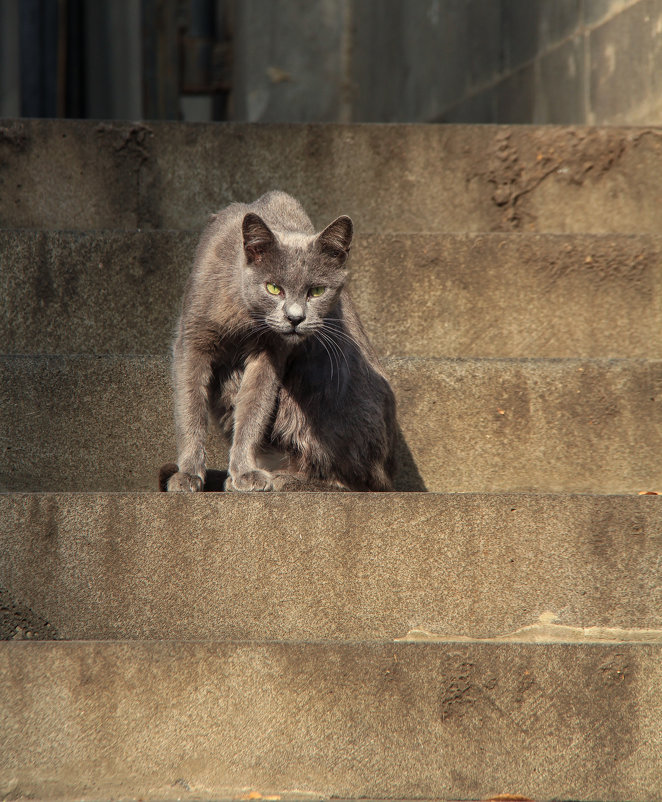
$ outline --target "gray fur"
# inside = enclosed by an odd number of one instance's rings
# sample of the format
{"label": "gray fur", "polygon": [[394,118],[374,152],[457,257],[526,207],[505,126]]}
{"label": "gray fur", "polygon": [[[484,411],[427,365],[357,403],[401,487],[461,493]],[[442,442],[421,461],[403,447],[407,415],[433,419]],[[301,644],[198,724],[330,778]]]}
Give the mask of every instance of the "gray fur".
{"label": "gray fur", "polygon": [[[173,371],[179,470],[166,481],[168,490],[197,491],[203,489],[206,473],[205,442],[210,414],[218,421],[230,444],[228,490],[267,490],[297,487],[297,482],[353,490],[392,490],[396,428],[394,397],[345,287],[346,263],[352,236],[352,221],[341,216],[318,235],[300,204],[284,192],[270,192],[251,204],[232,204],[211,218],[202,236],[187,287],[174,345]],[[320,297],[312,297],[311,288],[326,287]],[[283,291],[275,296],[266,289],[268,283]]]}

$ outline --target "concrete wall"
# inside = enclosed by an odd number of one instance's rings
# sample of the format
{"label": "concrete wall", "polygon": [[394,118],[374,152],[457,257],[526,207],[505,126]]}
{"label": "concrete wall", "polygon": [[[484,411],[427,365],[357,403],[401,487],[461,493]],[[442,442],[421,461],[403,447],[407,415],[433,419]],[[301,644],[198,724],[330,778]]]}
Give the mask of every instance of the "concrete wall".
{"label": "concrete wall", "polygon": [[[445,122],[662,124],[662,0],[375,0],[216,0],[217,17],[228,18],[233,51],[230,102],[221,112],[230,120],[269,122]],[[97,0],[87,3],[86,115],[90,117],[137,119],[145,115],[141,97],[140,0]],[[0,0],[0,116],[17,116],[19,106],[17,21],[19,0]],[[216,112],[209,96],[180,97],[180,112],[183,119],[210,120]]]}
{"label": "concrete wall", "polygon": [[235,119],[257,121],[320,121],[333,119],[369,122],[435,121],[521,123],[662,123],[662,0],[401,0],[237,0]]}
{"label": "concrete wall", "polygon": [[491,76],[484,74],[482,87],[479,79],[458,102],[446,107],[435,119],[444,121],[516,123],[662,124],[662,2],[658,0],[562,0],[528,3],[523,0],[502,0],[500,21],[501,61]]}
{"label": "concrete wall", "polygon": [[350,0],[240,0],[234,4],[234,62],[232,115],[235,120],[280,122],[301,121],[349,121],[351,117],[347,88],[350,63],[349,44],[352,4]]}

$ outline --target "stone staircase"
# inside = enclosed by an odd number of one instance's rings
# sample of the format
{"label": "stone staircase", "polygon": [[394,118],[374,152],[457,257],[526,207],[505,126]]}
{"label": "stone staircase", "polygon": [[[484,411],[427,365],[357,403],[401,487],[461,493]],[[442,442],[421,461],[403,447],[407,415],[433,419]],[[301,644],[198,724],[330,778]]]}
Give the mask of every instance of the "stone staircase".
{"label": "stone staircase", "polygon": [[[208,125],[5,120],[0,125],[0,444],[0,626],[0,799],[482,799],[507,792],[541,800],[661,800],[662,786],[662,500],[640,492],[662,490],[662,130],[400,125]],[[352,292],[395,388],[402,434],[397,494],[156,494],[158,467],[175,456],[167,353],[198,232],[210,211],[276,187],[298,196],[318,227],[344,212],[355,219]],[[210,465],[224,468],[225,453],[218,439],[210,448]]]}

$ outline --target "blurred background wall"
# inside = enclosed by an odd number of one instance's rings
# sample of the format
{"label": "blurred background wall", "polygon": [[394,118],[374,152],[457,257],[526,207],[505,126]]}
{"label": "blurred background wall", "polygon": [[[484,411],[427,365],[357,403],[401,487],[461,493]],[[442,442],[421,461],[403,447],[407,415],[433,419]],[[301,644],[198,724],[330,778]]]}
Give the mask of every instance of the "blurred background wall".
{"label": "blurred background wall", "polygon": [[0,0],[0,116],[60,116],[102,118],[264,121],[578,123],[662,124],[662,0]]}

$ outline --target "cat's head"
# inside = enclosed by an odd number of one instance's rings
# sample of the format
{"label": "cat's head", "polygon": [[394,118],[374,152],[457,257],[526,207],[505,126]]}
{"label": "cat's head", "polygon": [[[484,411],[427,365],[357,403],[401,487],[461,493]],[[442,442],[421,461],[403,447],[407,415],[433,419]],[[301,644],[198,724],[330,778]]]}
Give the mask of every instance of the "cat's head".
{"label": "cat's head", "polygon": [[242,289],[245,303],[257,321],[291,342],[297,342],[321,329],[325,317],[330,314],[336,305],[347,276],[345,265],[349,253],[353,231],[352,220],[346,216],[339,217],[317,235],[285,231],[273,232],[258,214],[247,213],[242,221],[243,256]]}

